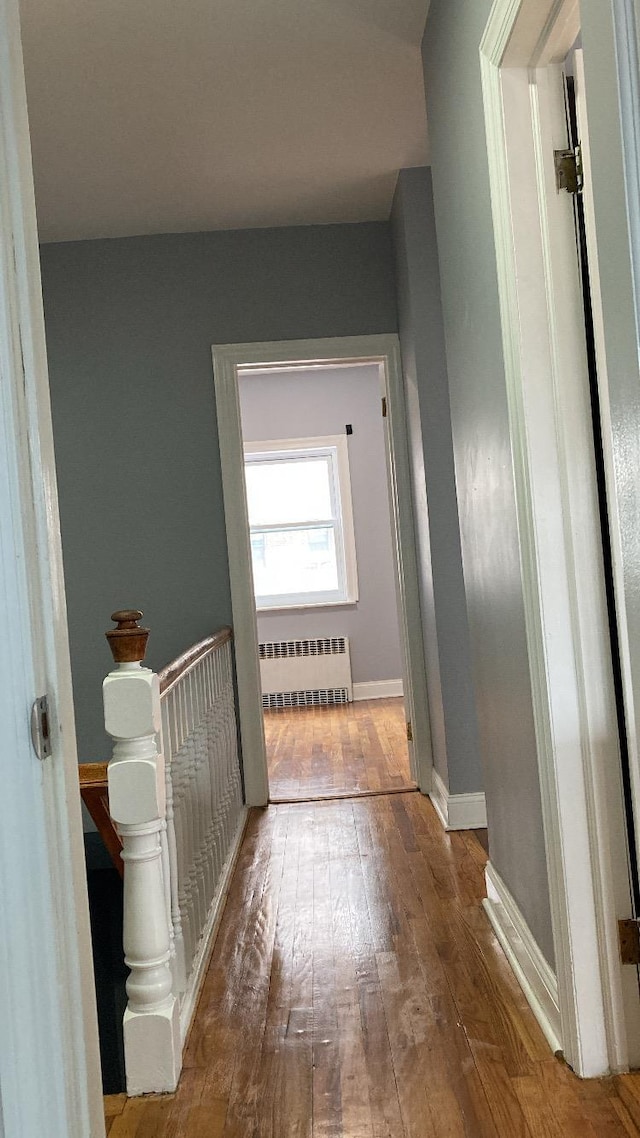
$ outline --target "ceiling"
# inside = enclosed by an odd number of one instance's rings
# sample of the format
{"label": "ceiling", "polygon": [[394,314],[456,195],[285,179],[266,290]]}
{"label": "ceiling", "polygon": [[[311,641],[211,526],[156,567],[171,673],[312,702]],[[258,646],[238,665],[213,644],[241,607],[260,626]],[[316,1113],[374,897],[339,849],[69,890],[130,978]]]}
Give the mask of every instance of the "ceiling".
{"label": "ceiling", "polygon": [[398,168],[425,164],[428,156],[420,48],[429,0],[22,0],[23,39],[40,235],[48,241],[153,233],[370,220],[388,217]]}

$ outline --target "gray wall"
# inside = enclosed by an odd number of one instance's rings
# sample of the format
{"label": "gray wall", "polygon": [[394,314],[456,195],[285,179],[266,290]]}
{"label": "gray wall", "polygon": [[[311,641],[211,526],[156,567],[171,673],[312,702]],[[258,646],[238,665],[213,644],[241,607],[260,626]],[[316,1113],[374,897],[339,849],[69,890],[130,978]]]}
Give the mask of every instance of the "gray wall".
{"label": "gray wall", "polygon": [[542,951],[553,964],[552,934],[525,628],[508,423],[478,48],[492,0],[432,0],[423,45],[434,193],[462,551],[481,750],[483,762],[492,860],[519,904]]}
{"label": "gray wall", "polygon": [[470,642],[461,552],[436,235],[430,169],[416,168],[401,171],[391,213],[396,259],[399,326],[406,393],[418,553],[421,581],[421,599],[434,765],[452,794],[482,791],[483,783],[471,666]]}
{"label": "gray wall", "polygon": [[349,460],[358,570],[359,598],[357,605],[284,613],[263,613],[257,618],[260,641],[306,637],[349,636],[353,683],[401,678],[402,669],[393,562],[383,426],[378,368],[374,364],[354,367],[252,375],[241,378],[240,391],[243,435],[245,442],[344,434],[346,423],[353,425],[353,434],[348,437]]}
{"label": "gray wall", "polygon": [[79,751],[81,761],[104,757],[108,751],[101,720],[101,681],[111,662],[103,633],[115,607],[140,606],[152,631],[147,658],[153,667],[161,666],[189,644],[231,618],[211,357],[211,344],[391,332],[397,329],[390,234],[386,223],[159,236],[45,245],[41,256]]}

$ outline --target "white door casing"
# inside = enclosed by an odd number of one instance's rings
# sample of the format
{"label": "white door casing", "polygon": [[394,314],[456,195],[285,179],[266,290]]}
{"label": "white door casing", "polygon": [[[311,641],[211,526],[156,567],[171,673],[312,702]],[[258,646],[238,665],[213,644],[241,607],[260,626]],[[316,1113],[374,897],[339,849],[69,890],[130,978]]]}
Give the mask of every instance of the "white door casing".
{"label": "white door casing", "polygon": [[379,363],[382,393],[386,393],[388,413],[387,466],[393,522],[393,543],[404,668],[403,680],[406,711],[413,727],[413,745],[410,749],[412,770],[424,794],[431,790],[432,758],[421,625],[418,578],[411,497],[402,372],[397,335],[381,335],[302,341],[290,341],[213,346],[214,377],[232,599],[240,726],[247,804],[260,806],[268,801],[268,781],[261,697],[257,634],[244,477],[244,463],[237,375],[239,367],[264,364],[292,364]]}
{"label": "white door casing", "polygon": [[[630,1055],[620,967],[615,941],[621,896],[626,897],[626,916],[631,914],[630,880],[620,851],[624,820],[595,477],[581,299],[571,201],[556,192],[553,150],[567,145],[561,76],[554,64],[569,52],[580,28],[576,0],[543,4],[535,0],[495,0],[481,47],[481,63],[500,298],[507,394],[520,539],[522,574],[558,987],[560,1042],[568,1062],[580,1075],[591,1076],[627,1066]],[[632,1026],[638,1015],[637,990],[633,1008],[626,1009]]]}
{"label": "white door casing", "polygon": [[[0,1092],[5,1137],[46,1134],[49,1138],[100,1138],[104,1133],[101,1084],[67,632],[30,150],[17,2],[0,0],[0,297],[0,602],[3,632],[0,642],[0,721],[3,736],[0,751],[0,903],[4,933],[0,940]],[[49,696],[51,756],[41,763],[30,743],[29,717],[32,700],[45,693]]]}

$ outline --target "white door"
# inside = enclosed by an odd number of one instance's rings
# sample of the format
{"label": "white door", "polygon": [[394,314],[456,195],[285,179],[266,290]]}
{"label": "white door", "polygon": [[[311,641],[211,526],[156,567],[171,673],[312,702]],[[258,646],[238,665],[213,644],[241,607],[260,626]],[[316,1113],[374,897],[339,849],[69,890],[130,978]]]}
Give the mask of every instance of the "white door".
{"label": "white door", "polygon": [[[86,891],[67,634],[32,181],[17,0],[0,0],[0,293],[0,683],[0,1023],[0,1092],[3,1138],[97,1138],[104,1133],[91,950]],[[46,694],[49,702],[48,721],[43,726],[50,753],[44,760],[36,757],[30,738],[30,712],[35,699]]]}
{"label": "white door", "polygon": [[[567,117],[565,69],[552,63],[536,74],[539,160],[538,168],[547,312],[559,481],[554,484],[561,494],[556,522],[561,527],[568,591],[557,580],[550,596],[549,629],[571,628],[572,656],[556,653],[550,691],[559,732],[574,724],[578,729],[568,749],[559,733],[556,775],[561,791],[565,848],[574,865],[588,858],[600,904],[589,958],[584,937],[581,955],[573,955],[573,982],[587,1013],[595,968],[611,980],[603,984],[603,1026],[613,1067],[640,1061],[640,1008],[636,970],[620,968],[617,921],[632,917],[634,902],[630,875],[615,683],[617,660],[613,658],[607,594],[607,561],[610,549],[603,547],[603,529],[607,529],[601,510],[597,448],[601,446],[600,422],[590,381],[584,299],[576,229],[576,197],[558,188],[555,155],[571,148]],[[568,902],[575,936],[579,936],[582,896],[569,874]],[[585,831],[579,819],[576,773],[579,767],[587,773],[583,791]],[[552,580],[560,546],[544,549],[545,572]],[[584,1033],[576,1046],[589,1051],[595,1040]],[[569,666],[577,681],[575,694],[567,683]],[[583,189],[586,204],[591,193],[588,174]],[[539,465],[537,476],[544,485],[544,467]],[[591,260],[594,272],[597,266],[595,248]],[[584,145],[589,146],[585,122]]]}
{"label": "white door", "polygon": [[[564,620],[573,645],[571,656],[556,653],[550,689],[558,731],[556,778],[561,789],[565,847],[574,866],[588,858],[599,902],[590,962],[584,937],[582,953],[573,960],[573,981],[587,1017],[594,968],[610,979],[603,983],[603,1027],[613,1068],[640,1061],[640,1006],[636,968],[620,968],[617,921],[632,917],[634,907],[623,786],[618,710],[616,700],[617,644],[611,640],[610,610],[607,596],[609,551],[605,501],[601,500],[602,476],[598,455],[604,441],[599,413],[597,381],[590,385],[590,363],[577,229],[578,209],[575,196],[557,187],[556,155],[572,148],[567,113],[565,68],[551,64],[537,72],[538,169],[547,312],[559,480],[554,487],[561,492],[556,522],[561,528],[568,590],[556,580],[549,601],[548,629],[558,632]],[[568,899],[574,935],[579,935],[582,897],[570,870]],[[579,819],[576,771],[587,771],[583,789],[585,831]],[[544,549],[545,573],[553,579],[560,545]],[[582,1029],[576,1045],[586,1053],[595,1043]],[[566,748],[560,732],[578,727],[570,747]],[[588,168],[582,194],[587,208],[591,192]],[[592,277],[597,270],[596,249],[590,249]],[[589,153],[586,120],[582,123],[583,147]],[[575,693],[567,683],[570,668],[577,681]],[[544,486],[545,470],[540,463],[537,476]],[[531,418],[530,430],[540,426]]]}
{"label": "white door", "polygon": [[580,6],[573,0],[560,0],[551,13],[536,0],[494,0],[480,50],[504,351],[504,361],[520,539],[523,587],[555,955],[559,1038],[567,1061],[583,1077],[602,1074],[637,1061],[638,992],[621,973],[617,919],[631,916],[633,904],[625,848],[625,818],[595,462],[583,312],[572,200],[557,190],[554,151],[568,149],[562,69],[556,63],[571,51],[579,31]]}
{"label": "white door", "polygon": [[[617,810],[618,825],[611,837],[611,848],[618,867],[612,882],[618,919],[637,916],[640,891],[636,845],[638,834],[638,820],[633,817],[632,777],[633,749],[630,743],[624,669],[621,654],[620,618],[625,616],[620,554],[612,537],[616,527],[611,428],[608,401],[606,358],[598,260],[598,248],[592,188],[592,167],[587,108],[583,51],[575,50],[568,61],[570,75],[566,74],[569,146],[579,146],[582,171],[583,191],[574,201],[574,207],[580,266],[583,276],[583,297],[586,316],[593,422],[608,610],[611,633],[612,666],[620,742],[620,781],[610,787],[624,802],[624,811]],[[640,1009],[638,1005],[638,967],[624,964],[621,971],[630,1066],[640,1066]]]}

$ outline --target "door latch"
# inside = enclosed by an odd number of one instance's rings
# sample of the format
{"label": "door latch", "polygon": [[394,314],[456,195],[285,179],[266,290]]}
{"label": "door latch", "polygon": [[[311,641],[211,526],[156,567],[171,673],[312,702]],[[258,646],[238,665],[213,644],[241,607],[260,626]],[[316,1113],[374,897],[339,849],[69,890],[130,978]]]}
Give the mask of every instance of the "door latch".
{"label": "door latch", "polygon": [[636,919],[618,920],[618,925],[621,961],[624,964],[640,965],[640,922]]}
{"label": "door latch", "polygon": [[48,696],[44,695],[34,701],[31,712],[31,736],[33,748],[37,758],[43,761],[52,754],[50,731]]}
{"label": "door latch", "polygon": [[556,183],[558,192],[565,190],[572,195],[582,194],[584,184],[582,155],[581,146],[570,149],[554,151],[554,161],[556,176]]}

